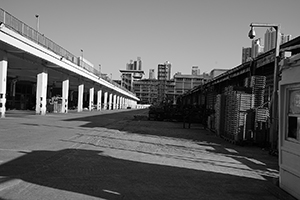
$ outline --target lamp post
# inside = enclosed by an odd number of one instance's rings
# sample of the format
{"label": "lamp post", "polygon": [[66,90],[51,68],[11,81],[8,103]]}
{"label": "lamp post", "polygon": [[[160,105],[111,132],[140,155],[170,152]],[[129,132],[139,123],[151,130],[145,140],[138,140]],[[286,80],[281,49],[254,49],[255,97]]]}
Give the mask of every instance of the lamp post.
{"label": "lamp post", "polygon": [[255,35],[254,27],[273,27],[276,31],[275,50],[274,65],[273,86],[273,90],[271,102],[271,120],[270,135],[271,151],[273,151],[277,149],[277,142],[278,134],[277,136],[278,130],[278,85],[279,71],[278,66],[279,52],[280,44],[279,40],[280,40],[279,36],[280,32],[280,25],[278,24],[258,23],[251,23],[250,26],[251,28],[248,35],[250,39],[254,39]]}
{"label": "lamp post", "polygon": [[85,68],[84,67],[83,60],[83,50],[81,48],[81,67]]}
{"label": "lamp post", "polygon": [[37,14],[35,15],[36,19],[36,31],[39,32],[39,15]]}

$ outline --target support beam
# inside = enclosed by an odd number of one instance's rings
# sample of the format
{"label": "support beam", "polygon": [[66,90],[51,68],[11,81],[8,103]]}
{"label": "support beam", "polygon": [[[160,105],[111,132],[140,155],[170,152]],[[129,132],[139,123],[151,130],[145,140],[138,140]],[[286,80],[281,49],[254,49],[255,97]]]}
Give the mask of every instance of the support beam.
{"label": "support beam", "polygon": [[120,109],[120,96],[117,96],[117,104],[116,109]]}
{"label": "support beam", "polygon": [[94,87],[92,87],[91,89],[90,87],[89,94],[89,111],[92,111],[94,107]]}
{"label": "support beam", "polygon": [[68,105],[69,89],[69,79],[65,79],[62,83],[62,108],[61,112],[64,113],[68,113]]}
{"label": "support beam", "polygon": [[104,103],[103,108],[105,110],[107,110],[108,104],[108,92],[105,92],[104,95],[104,101],[103,105]]}
{"label": "support beam", "polygon": [[128,100],[129,99],[125,98],[125,110],[128,106]]}
{"label": "support beam", "polygon": [[115,110],[117,106],[117,98],[116,100],[117,97],[115,93],[113,96],[113,110]]}
{"label": "support beam", "polygon": [[108,105],[109,103],[108,108],[110,110],[112,110],[112,103],[113,105],[112,99],[113,95],[111,92],[109,95],[109,101]]}
{"label": "support beam", "polygon": [[6,56],[5,56],[1,58],[0,59],[0,117],[3,118],[5,117],[6,108],[5,106],[6,102],[6,98],[7,78],[7,68],[8,64]]}
{"label": "support beam", "polygon": [[78,87],[78,103],[77,107],[78,107],[77,111],[80,112],[84,111],[83,110],[83,98],[84,88],[84,84],[80,84]]}
{"label": "support beam", "polygon": [[43,72],[42,72],[37,75],[36,96],[36,114],[46,115],[46,106],[47,90],[48,78],[48,74],[46,69],[43,69]]}
{"label": "support beam", "polygon": [[97,95],[97,109],[99,112],[102,108],[102,90],[98,90]]}
{"label": "support beam", "polygon": [[124,109],[123,102],[123,97],[120,97],[120,109]]}

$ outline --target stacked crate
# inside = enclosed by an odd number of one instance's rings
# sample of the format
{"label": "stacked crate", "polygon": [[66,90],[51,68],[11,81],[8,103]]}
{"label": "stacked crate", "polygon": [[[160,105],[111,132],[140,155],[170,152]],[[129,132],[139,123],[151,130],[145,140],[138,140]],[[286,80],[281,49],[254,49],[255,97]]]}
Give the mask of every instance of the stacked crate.
{"label": "stacked crate", "polygon": [[254,100],[254,96],[251,94],[247,93],[243,90],[237,90],[233,87],[232,86],[227,88],[225,92],[226,96],[225,118],[225,132],[224,137],[227,139],[234,141],[238,141],[242,138],[247,110],[253,108]]}
{"label": "stacked crate", "polygon": [[224,95],[220,94],[219,93],[216,97],[215,110],[215,126],[216,134],[219,135],[223,135],[224,133],[224,119],[225,107],[225,101]]}
{"label": "stacked crate", "polygon": [[252,94],[254,94],[254,107],[256,108],[262,106],[264,102],[264,98],[266,83],[266,77],[264,76],[252,76],[250,80],[249,87],[252,88]]}
{"label": "stacked crate", "polygon": [[251,88],[251,91],[254,96],[254,113],[255,111],[253,127],[249,127],[249,130],[254,131],[254,142],[260,144],[258,143],[263,143],[266,137],[265,134],[265,130],[267,126],[267,122],[269,117],[269,109],[265,107],[265,95],[266,91],[267,77],[265,76],[253,76],[245,80],[245,86]]}

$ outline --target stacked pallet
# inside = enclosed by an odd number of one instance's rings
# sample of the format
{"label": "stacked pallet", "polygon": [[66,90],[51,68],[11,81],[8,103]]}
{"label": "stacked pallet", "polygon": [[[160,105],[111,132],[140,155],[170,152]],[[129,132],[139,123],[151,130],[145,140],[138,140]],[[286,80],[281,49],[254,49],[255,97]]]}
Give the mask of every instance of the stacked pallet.
{"label": "stacked pallet", "polygon": [[250,78],[246,78],[244,84],[244,85],[246,88],[250,88],[251,92],[254,96],[254,107],[256,108],[262,106],[264,102],[265,89],[266,85],[266,81],[267,81],[265,76],[251,76]]}
{"label": "stacked pallet", "polygon": [[251,79],[249,87],[252,88],[252,94],[254,94],[254,107],[256,108],[262,106],[264,102],[264,98],[266,83],[266,77],[264,76],[252,76]]}
{"label": "stacked pallet", "polygon": [[257,123],[258,122],[267,122],[267,120],[269,117],[269,109],[267,108],[260,108],[256,109],[255,117]]}
{"label": "stacked pallet", "polygon": [[219,135],[220,135],[220,129],[219,131],[221,116],[221,94],[218,94],[216,97],[216,101],[214,109],[215,109],[215,120],[216,134]]}
{"label": "stacked pallet", "polygon": [[225,119],[225,132],[224,136],[229,139],[231,140],[238,141],[243,133],[245,123],[246,111],[252,108],[253,108],[254,100],[254,96],[251,94],[246,93],[245,91],[239,90],[234,90],[234,87],[228,87],[226,90],[226,98]]}
{"label": "stacked pallet", "polygon": [[224,95],[220,94],[219,93],[216,97],[215,110],[215,126],[216,134],[219,135],[223,135],[224,133],[224,119],[225,106]]}

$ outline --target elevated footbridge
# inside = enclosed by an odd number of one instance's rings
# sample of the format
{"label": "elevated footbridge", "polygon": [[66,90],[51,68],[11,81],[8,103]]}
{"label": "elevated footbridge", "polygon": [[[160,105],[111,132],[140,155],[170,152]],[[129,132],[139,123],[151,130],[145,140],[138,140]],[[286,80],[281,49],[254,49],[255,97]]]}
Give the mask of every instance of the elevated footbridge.
{"label": "elevated footbridge", "polygon": [[34,109],[37,114],[45,115],[48,111],[47,106],[54,95],[58,95],[61,103],[61,106],[57,112],[67,113],[71,106],[81,112],[85,107],[89,110],[116,109],[135,108],[139,99],[131,92],[113,81],[103,74],[90,63],[82,57],[75,56],[34,29],[19,20],[4,10],[0,9],[0,109],[1,117],[4,117],[6,109]]}

